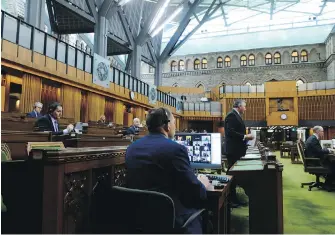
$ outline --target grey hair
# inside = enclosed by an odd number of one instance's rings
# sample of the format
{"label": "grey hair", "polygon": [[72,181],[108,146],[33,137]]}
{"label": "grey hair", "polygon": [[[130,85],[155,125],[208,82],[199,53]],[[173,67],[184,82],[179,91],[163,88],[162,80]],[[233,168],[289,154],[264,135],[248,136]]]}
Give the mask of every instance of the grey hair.
{"label": "grey hair", "polygon": [[140,122],[140,119],[138,118],[134,118],[133,121],[134,124],[135,122],[136,121]]}
{"label": "grey hair", "polygon": [[42,109],[43,105],[41,102],[35,102],[33,107],[36,108],[37,107],[41,107]]}
{"label": "grey hair", "polygon": [[313,128],[313,132],[316,133],[316,132],[321,130],[324,128],[321,126],[314,126]]}
{"label": "grey hair", "polygon": [[243,105],[243,103],[246,104],[246,101],[242,99],[238,99],[234,101],[233,108],[237,108]]}

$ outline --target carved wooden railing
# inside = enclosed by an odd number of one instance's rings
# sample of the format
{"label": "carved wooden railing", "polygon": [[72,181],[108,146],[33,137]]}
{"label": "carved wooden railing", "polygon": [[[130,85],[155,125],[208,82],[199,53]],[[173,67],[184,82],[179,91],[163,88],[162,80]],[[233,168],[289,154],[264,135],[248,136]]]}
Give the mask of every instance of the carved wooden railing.
{"label": "carved wooden railing", "polygon": [[127,147],[104,147],[102,148],[68,148],[64,150],[54,151],[33,150],[30,155],[36,160],[20,161],[10,161],[2,163],[2,179],[7,179],[2,181],[2,193],[4,201],[8,206],[9,213],[5,215],[5,220],[6,224],[4,228],[6,233],[90,233],[92,226],[90,215],[93,196],[102,184],[107,189],[114,185],[123,186],[125,183],[125,151]]}

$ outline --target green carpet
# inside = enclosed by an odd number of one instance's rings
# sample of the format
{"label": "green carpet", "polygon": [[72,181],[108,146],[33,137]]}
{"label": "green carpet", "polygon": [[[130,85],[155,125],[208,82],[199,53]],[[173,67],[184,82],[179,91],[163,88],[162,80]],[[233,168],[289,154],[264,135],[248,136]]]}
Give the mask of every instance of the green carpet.
{"label": "green carpet", "polygon": [[[297,164],[291,164],[290,159],[280,159],[278,153],[277,156],[284,165],[283,178],[283,190],[284,222],[284,233],[293,234],[324,234],[335,233],[335,192],[329,192],[314,188],[310,191],[308,191],[308,187],[301,188],[300,185],[303,182],[310,182],[315,180],[314,176],[304,172],[303,165]],[[232,210],[232,233],[248,233],[248,213],[249,215],[248,207],[237,208]],[[241,201],[248,201],[247,197],[241,188],[236,189]]]}

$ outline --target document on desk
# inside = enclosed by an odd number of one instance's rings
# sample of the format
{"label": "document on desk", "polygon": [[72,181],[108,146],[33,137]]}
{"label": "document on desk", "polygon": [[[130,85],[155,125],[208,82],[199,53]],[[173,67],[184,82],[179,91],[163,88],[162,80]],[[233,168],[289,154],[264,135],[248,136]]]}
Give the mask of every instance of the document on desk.
{"label": "document on desk", "polygon": [[242,158],[242,159],[255,160],[260,160],[261,158],[262,157],[258,154],[247,154],[243,157]]}
{"label": "document on desk", "polygon": [[234,165],[229,171],[229,172],[240,171],[259,171],[264,169],[264,168],[263,164],[259,165]]}
{"label": "document on desk", "polygon": [[237,160],[236,165],[240,166],[249,165],[261,165],[264,163],[260,160],[249,160],[247,161],[238,161]]}

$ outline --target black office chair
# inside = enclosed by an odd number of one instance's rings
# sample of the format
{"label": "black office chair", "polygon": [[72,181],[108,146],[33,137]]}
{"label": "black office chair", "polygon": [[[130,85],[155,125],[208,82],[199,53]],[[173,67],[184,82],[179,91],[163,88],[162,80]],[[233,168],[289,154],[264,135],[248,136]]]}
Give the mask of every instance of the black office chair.
{"label": "black office chair", "polygon": [[298,152],[303,162],[304,167],[304,171],[310,174],[312,174],[316,176],[316,180],[315,182],[301,183],[301,187],[303,188],[305,186],[309,186],[308,191],[312,191],[310,190],[315,187],[327,190],[328,191],[332,191],[332,188],[322,182],[320,182],[320,177],[326,175],[331,174],[331,170],[321,165],[321,162],[319,158],[315,158],[305,157],[305,155],[303,145],[304,145],[302,141],[300,139],[297,143]]}
{"label": "black office chair", "polygon": [[94,233],[129,234],[136,234],[140,233],[153,234],[183,233],[186,231],[186,227],[205,211],[204,209],[199,210],[192,214],[188,220],[179,229],[175,225],[175,210],[173,200],[165,194],[157,192],[151,191],[132,189],[116,186],[114,186],[108,195],[104,193],[104,198],[108,200],[100,201],[100,205],[96,212],[95,225]]}

